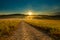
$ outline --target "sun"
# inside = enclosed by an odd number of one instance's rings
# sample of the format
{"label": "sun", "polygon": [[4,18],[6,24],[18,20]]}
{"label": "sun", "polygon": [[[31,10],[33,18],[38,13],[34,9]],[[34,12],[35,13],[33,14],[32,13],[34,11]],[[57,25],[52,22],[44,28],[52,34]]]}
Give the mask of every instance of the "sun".
{"label": "sun", "polygon": [[29,10],[28,15],[32,15],[32,12],[30,11]]}

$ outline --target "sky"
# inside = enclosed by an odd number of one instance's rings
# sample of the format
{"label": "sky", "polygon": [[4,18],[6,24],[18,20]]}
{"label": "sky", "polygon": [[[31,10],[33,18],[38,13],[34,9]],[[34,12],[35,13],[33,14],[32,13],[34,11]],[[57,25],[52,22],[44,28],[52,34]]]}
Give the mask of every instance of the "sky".
{"label": "sky", "polygon": [[31,10],[36,13],[39,14],[47,14],[45,13],[50,14],[56,12],[60,12],[60,0],[0,0],[0,14],[9,14],[18,13],[22,13],[26,14],[23,12],[29,12],[27,11]]}

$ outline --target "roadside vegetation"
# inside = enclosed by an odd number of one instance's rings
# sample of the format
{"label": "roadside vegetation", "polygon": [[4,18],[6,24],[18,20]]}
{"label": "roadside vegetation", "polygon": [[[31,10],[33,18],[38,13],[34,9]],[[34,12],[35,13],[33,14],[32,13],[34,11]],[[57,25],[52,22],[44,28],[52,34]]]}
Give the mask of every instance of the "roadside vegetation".
{"label": "roadside vegetation", "polygon": [[11,33],[18,28],[18,23],[19,25],[20,20],[16,19],[0,19],[0,37],[5,37],[13,34]]}
{"label": "roadside vegetation", "polygon": [[38,28],[40,30],[44,31],[51,36],[58,37],[60,37],[60,20],[52,20],[44,19],[46,20],[42,19],[32,19],[30,20],[25,20],[25,21],[36,28]]}

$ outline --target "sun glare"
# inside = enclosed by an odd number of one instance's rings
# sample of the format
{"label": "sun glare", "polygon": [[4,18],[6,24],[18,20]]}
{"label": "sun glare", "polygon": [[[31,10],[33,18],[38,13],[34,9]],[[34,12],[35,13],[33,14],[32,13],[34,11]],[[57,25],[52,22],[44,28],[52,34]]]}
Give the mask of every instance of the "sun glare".
{"label": "sun glare", "polygon": [[32,12],[28,12],[28,15],[32,15]]}

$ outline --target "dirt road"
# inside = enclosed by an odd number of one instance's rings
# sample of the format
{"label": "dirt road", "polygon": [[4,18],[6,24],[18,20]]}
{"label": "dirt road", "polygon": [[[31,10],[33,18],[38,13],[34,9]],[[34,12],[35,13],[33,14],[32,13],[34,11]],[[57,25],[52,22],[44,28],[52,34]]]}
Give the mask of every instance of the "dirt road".
{"label": "dirt road", "polygon": [[39,31],[28,24],[22,21],[23,22],[19,23],[18,27],[19,25],[19,27],[14,33],[11,37],[8,37],[4,39],[0,39],[3,40],[54,40],[47,35],[42,32]]}

